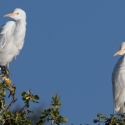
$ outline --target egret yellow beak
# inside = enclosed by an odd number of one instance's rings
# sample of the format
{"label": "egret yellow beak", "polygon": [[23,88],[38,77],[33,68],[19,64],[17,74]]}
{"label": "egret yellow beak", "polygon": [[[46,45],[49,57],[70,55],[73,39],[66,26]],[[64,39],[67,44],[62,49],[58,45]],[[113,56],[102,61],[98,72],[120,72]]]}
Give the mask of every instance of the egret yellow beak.
{"label": "egret yellow beak", "polygon": [[12,13],[4,15],[4,17],[13,17],[18,14],[15,13]]}
{"label": "egret yellow beak", "polygon": [[113,55],[116,56],[122,53],[124,50],[120,50]]}

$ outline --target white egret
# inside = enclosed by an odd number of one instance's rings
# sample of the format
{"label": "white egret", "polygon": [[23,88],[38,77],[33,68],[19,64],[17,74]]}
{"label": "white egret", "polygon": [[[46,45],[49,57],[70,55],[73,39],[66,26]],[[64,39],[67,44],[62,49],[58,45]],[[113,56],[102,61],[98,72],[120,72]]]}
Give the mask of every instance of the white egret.
{"label": "white egret", "polygon": [[123,55],[118,61],[114,68],[112,75],[112,84],[113,94],[114,106],[114,110],[117,112],[123,114],[121,113],[125,113],[125,42],[123,42],[120,47],[120,50],[114,54],[114,56],[119,55]]}
{"label": "white egret", "polygon": [[24,42],[26,27],[26,15],[25,11],[21,10],[23,9],[17,8],[12,12],[13,13],[7,14],[6,13],[5,17],[10,17],[14,19],[13,21],[9,21],[4,25],[0,28],[0,66],[4,66],[6,65],[8,66],[11,61],[19,54],[21,49],[22,49]]}

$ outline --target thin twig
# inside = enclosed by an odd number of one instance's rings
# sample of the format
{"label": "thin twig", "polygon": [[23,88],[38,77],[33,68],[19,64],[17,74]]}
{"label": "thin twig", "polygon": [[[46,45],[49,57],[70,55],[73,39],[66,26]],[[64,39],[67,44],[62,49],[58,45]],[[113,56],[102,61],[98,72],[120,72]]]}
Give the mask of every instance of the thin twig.
{"label": "thin twig", "polygon": [[26,105],[22,107],[19,112],[23,112],[22,113],[27,109],[27,105]]}
{"label": "thin twig", "polygon": [[10,110],[12,106],[17,100],[16,95],[15,97],[15,92],[14,90],[12,96],[13,98],[11,102],[7,108],[6,111]]}

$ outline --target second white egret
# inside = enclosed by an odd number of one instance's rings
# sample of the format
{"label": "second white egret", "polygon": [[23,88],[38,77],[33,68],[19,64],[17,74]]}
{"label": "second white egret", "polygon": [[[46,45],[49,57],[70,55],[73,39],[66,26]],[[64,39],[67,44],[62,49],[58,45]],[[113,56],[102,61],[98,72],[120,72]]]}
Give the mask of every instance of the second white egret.
{"label": "second white egret", "polygon": [[114,56],[118,55],[122,55],[122,56],[118,61],[114,68],[112,75],[112,84],[113,94],[114,106],[114,110],[117,112],[123,114],[121,113],[125,113],[125,42],[123,42],[120,47],[120,50],[114,54]]}

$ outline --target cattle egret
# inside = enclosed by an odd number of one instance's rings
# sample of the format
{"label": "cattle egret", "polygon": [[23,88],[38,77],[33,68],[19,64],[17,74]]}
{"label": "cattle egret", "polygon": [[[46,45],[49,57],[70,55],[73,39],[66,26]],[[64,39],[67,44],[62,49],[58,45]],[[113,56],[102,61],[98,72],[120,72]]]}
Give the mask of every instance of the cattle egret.
{"label": "cattle egret", "polygon": [[26,14],[22,9],[18,8],[16,8],[12,13],[8,14],[7,14],[3,17],[9,17],[14,19],[13,21],[9,21],[4,25],[0,28],[0,66],[9,66],[9,64],[12,60],[16,58],[16,57],[20,52],[21,48],[22,49],[24,42],[26,27]]}
{"label": "cattle egret", "polygon": [[112,84],[113,94],[114,106],[114,110],[119,113],[121,114],[125,113],[125,42],[123,42],[120,47],[120,50],[114,54],[114,56],[121,55],[123,56],[118,60],[118,61],[114,68],[112,75]]}

